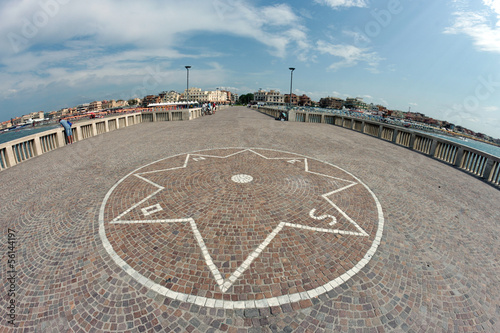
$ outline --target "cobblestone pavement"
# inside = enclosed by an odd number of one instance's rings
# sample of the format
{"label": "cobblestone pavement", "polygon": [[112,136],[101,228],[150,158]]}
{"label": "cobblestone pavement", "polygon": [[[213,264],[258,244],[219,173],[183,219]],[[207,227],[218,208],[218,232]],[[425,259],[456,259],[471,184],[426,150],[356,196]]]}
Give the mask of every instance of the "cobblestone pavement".
{"label": "cobblestone pavement", "polygon": [[[234,107],[188,122],[143,123],[75,143],[0,172],[0,220],[3,238],[0,332],[500,332],[500,191],[457,169],[382,140],[331,125],[281,122],[244,107]],[[10,255],[16,261],[8,267],[9,228],[17,241]],[[13,312],[15,327],[8,323]]]}

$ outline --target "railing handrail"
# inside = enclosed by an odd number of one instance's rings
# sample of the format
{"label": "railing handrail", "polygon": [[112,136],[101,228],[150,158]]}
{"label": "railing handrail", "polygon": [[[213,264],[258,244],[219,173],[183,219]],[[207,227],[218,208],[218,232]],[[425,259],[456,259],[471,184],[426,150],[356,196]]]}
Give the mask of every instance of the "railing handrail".
{"label": "railing handrail", "polygon": [[[99,135],[120,128],[142,123],[143,115],[148,115],[152,117],[150,121],[157,121],[156,117],[157,114],[168,114],[168,117],[161,117],[158,121],[173,120],[191,120],[201,117],[201,108],[191,108],[189,109],[173,109],[143,110],[136,112],[119,114],[102,118],[96,118],[87,120],[83,120],[73,123],[72,127],[74,138],[74,142],[81,141],[87,138]],[[27,160],[45,153],[67,145],[64,128],[59,127],[29,135],[0,144],[0,171],[4,170]],[[104,128],[97,128],[97,124],[101,124],[104,123]],[[129,123],[129,118],[133,119],[132,123]],[[113,128],[109,128],[112,123]]]}
{"label": "railing handrail", "polygon": [[[439,137],[412,129],[361,117],[339,114],[340,113],[319,112],[307,110],[301,110],[297,108],[291,108],[288,115],[289,121],[320,123],[326,123],[349,129],[381,139],[415,151],[442,162],[455,167],[469,174],[481,179],[498,188],[500,187],[500,158],[494,155],[472,147]],[[265,106],[261,106],[256,109],[266,114],[276,117],[276,113],[282,111],[282,109]],[[366,125],[378,127],[377,133],[375,134],[366,131]],[[332,122],[327,122],[331,117],[333,118]],[[427,141],[421,143],[420,138]],[[334,119],[336,118],[341,120],[338,122]],[[390,137],[386,138],[388,132]]]}

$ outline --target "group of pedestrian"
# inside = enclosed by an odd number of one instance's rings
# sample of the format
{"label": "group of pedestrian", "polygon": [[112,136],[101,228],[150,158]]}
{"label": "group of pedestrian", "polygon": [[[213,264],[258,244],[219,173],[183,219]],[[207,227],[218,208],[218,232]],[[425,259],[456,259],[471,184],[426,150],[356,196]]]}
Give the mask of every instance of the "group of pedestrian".
{"label": "group of pedestrian", "polygon": [[217,104],[214,102],[210,102],[208,103],[204,103],[202,106],[202,115],[210,115],[215,113],[217,109]]}

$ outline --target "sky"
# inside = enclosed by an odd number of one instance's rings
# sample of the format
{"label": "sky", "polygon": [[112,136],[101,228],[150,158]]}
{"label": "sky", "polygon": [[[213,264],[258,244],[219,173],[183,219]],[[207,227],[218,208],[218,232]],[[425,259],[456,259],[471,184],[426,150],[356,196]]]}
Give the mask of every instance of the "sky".
{"label": "sky", "polygon": [[241,95],[263,89],[275,89],[284,94],[290,91],[290,67],[296,68],[293,74],[293,93],[307,95],[317,101],[323,97],[362,97],[365,102],[383,105],[391,109],[418,112],[498,138],[500,134],[500,0],[320,0],[298,1],[194,0],[177,1],[163,0],[0,0],[0,121],[37,111],[52,111],[98,100],[127,99],[173,90],[181,92],[186,88],[186,65],[192,66],[189,73],[189,86],[209,90],[224,88]]}

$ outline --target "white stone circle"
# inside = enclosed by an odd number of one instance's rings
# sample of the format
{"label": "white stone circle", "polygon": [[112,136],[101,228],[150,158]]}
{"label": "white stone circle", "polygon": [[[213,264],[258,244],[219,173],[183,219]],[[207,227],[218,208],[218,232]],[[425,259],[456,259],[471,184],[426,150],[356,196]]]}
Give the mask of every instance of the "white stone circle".
{"label": "white stone circle", "polygon": [[249,175],[243,174],[239,174],[231,177],[231,180],[234,182],[243,184],[252,182],[253,181],[253,177]]}

